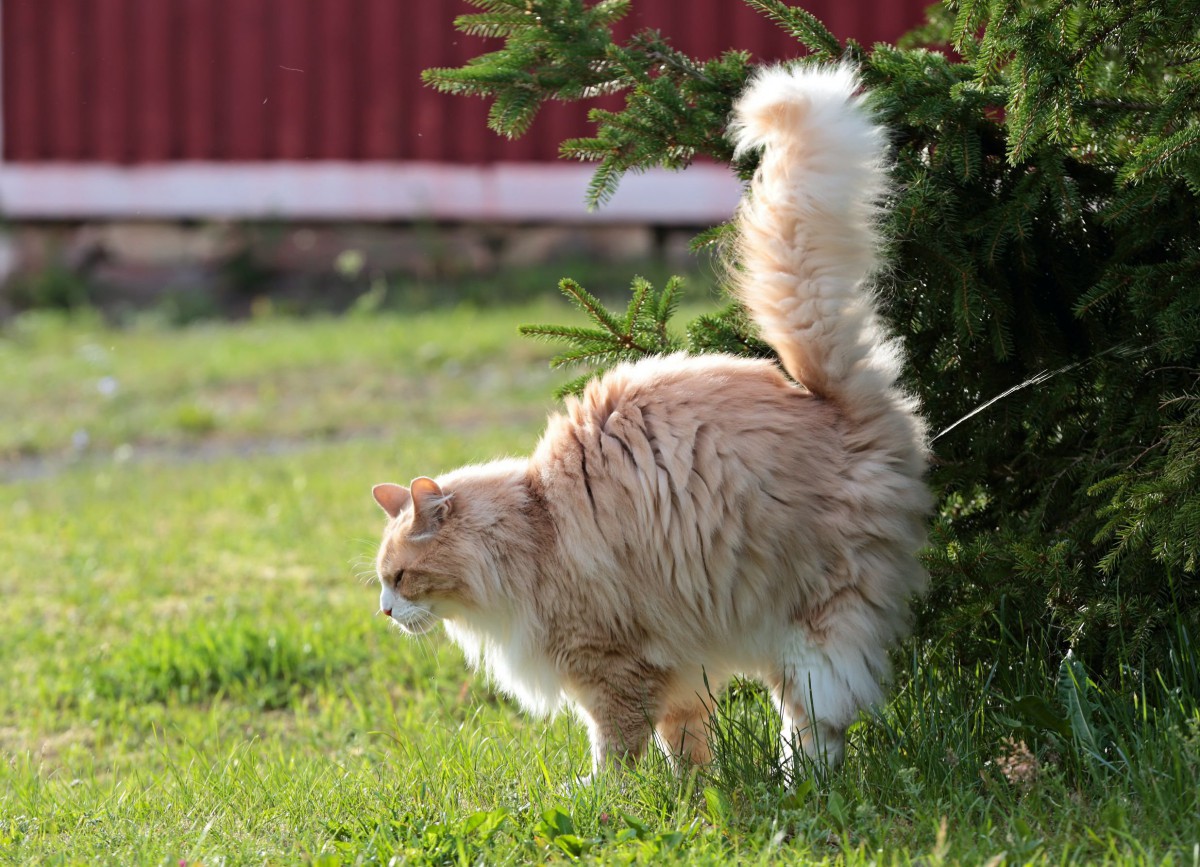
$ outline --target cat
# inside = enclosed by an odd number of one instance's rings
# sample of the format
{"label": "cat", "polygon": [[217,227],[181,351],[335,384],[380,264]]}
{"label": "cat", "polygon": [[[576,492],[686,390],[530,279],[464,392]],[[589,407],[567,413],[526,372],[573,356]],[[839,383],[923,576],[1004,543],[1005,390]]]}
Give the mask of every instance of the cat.
{"label": "cat", "polygon": [[901,350],[880,324],[869,282],[879,263],[881,201],[886,192],[885,133],[872,119],[852,69],[777,66],[759,70],[735,105],[730,134],[738,155],[763,147],[761,165],[737,214],[740,238],[733,288],[782,363],[723,355],[655,357],[614,367],[553,417],[531,457],[464,467],[439,477],[375,486],[372,494],[389,519],[377,560],[382,609],[405,633],[423,633],[440,621],[471,662],[528,710],[543,715],[571,704],[590,731],[593,772],[638,756],[652,740],[680,765],[710,761],[711,695],[736,674],[758,678],[769,687],[781,712],[786,754],[796,747],[830,767],[842,761],[846,730],[862,709],[881,700],[890,647],[907,631],[910,601],[928,580],[918,560],[932,499],[923,480],[928,461],[927,432],[914,401],[898,384]]}

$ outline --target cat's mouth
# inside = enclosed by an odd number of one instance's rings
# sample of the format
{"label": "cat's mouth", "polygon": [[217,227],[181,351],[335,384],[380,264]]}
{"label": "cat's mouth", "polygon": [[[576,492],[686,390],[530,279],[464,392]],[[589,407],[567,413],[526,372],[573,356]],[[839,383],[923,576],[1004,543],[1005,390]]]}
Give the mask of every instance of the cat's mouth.
{"label": "cat's mouth", "polygon": [[410,635],[421,635],[431,630],[437,623],[439,619],[434,613],[424,606],[415,605],[405,600],[399,600],[400,604],[397,609],[392,607],[397,601],[389,598],[385,589],[379,612],[392,620],[401,630]]}
{"label": "cat's mouth", "polygon": [[430,631],[436,624],[436,619],[430,616],[425,616],[408,623],[397,620],[396,622],[400,629],[407,634],[415,636],[424,634]]}
{"label": "cat's mouth", "polygon": [[386,612],[400,629],[407,634],[417,636],[429,632],[438,623],[439,618],[429,611],[414,606],[403,612]]}

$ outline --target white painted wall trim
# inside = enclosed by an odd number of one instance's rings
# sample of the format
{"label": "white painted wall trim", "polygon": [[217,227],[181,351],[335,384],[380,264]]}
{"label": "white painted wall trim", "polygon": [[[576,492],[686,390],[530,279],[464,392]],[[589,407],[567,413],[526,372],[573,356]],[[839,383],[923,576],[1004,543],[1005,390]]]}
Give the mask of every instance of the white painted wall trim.
{"label": "white painted wall trim", "polygon": [[517,222],[708,224],[728,219],[738,201],[741,186],[726,167],[700,164],[680,173],[661,170],[626,176],[614,198],[602,209],[588,213],[583,197],[593,169],[585,164],[512,163],[477,166],[431,163],[274,162],[258,163],[185,162],[143,165],[0,163],[0,215],[8,219],[167,219],[171,218],[357,220],[447,220]]}

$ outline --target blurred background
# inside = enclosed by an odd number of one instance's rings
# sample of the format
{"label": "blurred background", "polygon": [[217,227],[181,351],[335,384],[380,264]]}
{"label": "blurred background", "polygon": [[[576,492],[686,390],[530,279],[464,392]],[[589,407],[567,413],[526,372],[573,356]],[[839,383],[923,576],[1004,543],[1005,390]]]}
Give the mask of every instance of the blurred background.
{"label": "blurred background", "polygon": [[[685,173],[654,172],[625,179],[615,199],[591,214],[583,206],[590,166],[556,161],[559,142],[591,133],[584,104],[545,108],[525,138],[509,142],[487,129],[485,101],[436,93],[419,81],[423,68],[458,66],[499,43],[455,32],[453,19],[474,7],[454,0],[2,0],[3,129],[0,177],[0,317],[33,307],[93,306],[117,315],[152,306],[180,319],[245,314],[264,299],[295,310],[344,308],[382,276],[424,301],[457,300],[464,280],[557,261],[660,262],[679,271],[688,262],[687,242],[694,230],[726,219],[737,200],[739,186],[723,166],[697,164]],[[621,39],[642,28],[658,28],[683,52],[702,58],[740,47],[763,61],[791,56],[796,42],[741,2],[640,0],[618,29]],[[922,20],[923,0],[815,0],[806,5],[838,35],[868,43],[895,39]],[[553,294],[553,278],[536,275],[530,291]],[[592,103],[616,107],[620,96]]]}

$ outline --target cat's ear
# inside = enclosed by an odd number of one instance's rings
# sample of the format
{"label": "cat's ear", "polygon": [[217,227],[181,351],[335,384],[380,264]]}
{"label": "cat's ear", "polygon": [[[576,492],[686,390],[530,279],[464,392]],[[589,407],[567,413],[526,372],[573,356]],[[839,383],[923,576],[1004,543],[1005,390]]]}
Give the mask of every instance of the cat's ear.
{"label": "cat's ear", "polygon": [[432,479],[425,477],[418,477],[411,482],[411,494],[414,510],[413,530],[416,535],[431,534],[436,531],[449,513],[451,496],[443,492],[442,488]]}
{"label": "cat's ear", "polygon": [[391,518],[395,518],[408,505],[412,498],[408,489],[400,485],[389,483],[374,485],[372,492],[375,500]]}

